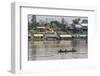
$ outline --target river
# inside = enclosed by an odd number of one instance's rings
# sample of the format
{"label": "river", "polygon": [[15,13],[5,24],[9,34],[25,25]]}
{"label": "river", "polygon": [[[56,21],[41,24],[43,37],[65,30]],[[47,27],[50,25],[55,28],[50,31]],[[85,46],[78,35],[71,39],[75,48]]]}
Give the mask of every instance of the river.
{"label": "river", "polygon": [[[62,59],[75,59],[84,58],[88,58],[88,48],[87,43],[85,39],[74,39],[72,40],[67,40],[53,41],[28,41],[28,59],[29,61],[38,60],[47,60]],[[72,48],[76,50],[76,52],[61,53],[58,53],[59,48],[60,49],[64,50],[65,49],[71,49]]]}

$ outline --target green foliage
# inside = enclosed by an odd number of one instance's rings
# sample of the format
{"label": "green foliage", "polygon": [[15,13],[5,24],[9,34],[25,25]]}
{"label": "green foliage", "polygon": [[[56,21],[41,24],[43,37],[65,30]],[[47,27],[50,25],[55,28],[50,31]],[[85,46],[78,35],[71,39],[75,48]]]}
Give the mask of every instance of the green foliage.
{"label": "green foliage", "polygon": [[33,34],[44,34],[46,32],[39,32],[34,28],[29,31]]}
{"label": "green foliage", "polygon": [[80,18],[78,18],[74,20],[73,21],[74,24],[79,24]]}
{"label": "green foliage", "polygon": [[33,29],[32,29],[29,31],[33,34],[37,33],[37,31]]}
{"label": "green foliage", "polygon": [[33,27],[31,23],[28,23],[28,30],[31,30]]}

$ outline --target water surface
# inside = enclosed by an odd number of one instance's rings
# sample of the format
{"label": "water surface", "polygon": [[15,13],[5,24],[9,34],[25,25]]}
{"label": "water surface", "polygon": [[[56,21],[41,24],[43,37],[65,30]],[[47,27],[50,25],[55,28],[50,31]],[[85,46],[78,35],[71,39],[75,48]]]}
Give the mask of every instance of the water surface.
{"label": "water surface", "polygon": [[[47,60],[62,59],[72,59],[83,58],[87,58],[88,56],[88,51],[87,44],[86,40],[82,39],[76,39],[72,40],[67,40],[53,41],[29,41],[28,48],[28,60]],[[58,53],[58,50],[61,49],[63,50],[68,49],[72,49],[73,48],[78,52],[74,52],[62,53]]]}

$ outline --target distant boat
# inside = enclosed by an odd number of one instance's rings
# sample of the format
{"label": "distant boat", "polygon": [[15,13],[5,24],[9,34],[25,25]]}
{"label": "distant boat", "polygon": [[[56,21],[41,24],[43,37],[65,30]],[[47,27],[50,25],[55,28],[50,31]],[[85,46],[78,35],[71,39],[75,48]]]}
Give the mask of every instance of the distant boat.
{"label": "distant boat", "polygon": [[49,41],[54,41],[58,39],[58,36],[55,34],[47,34],[46,36],[45,34],[45,39]]}
{"label": "distant boat", "polygon": [[76,52],[76,50],[72,48],[73,49],[67,49],[63,50],[63,49],[58,50],[58,53],[65,53],[72,52]]}

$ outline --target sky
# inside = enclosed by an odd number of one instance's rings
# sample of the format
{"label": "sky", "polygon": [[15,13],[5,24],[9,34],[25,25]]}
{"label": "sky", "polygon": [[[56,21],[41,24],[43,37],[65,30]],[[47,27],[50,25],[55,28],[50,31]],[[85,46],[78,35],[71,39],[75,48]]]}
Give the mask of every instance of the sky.
{"label": "sky", "polygon": [[[77,18],[80,18],[81,22],[83,19],[87,19],[88,21],[88,17],[84,17],[74,16],[59,16],[47,15],[36,15],[36,21],[39,22],[41,20],[45,22],[48,21],[46,22],[55,21],[55,20],[61,22],[62,18],[65,19],[63,20],[69,24],[71,24],[73,22],[71,21]],[[28,20],[31,24],[32,15],[28,15]]]}

